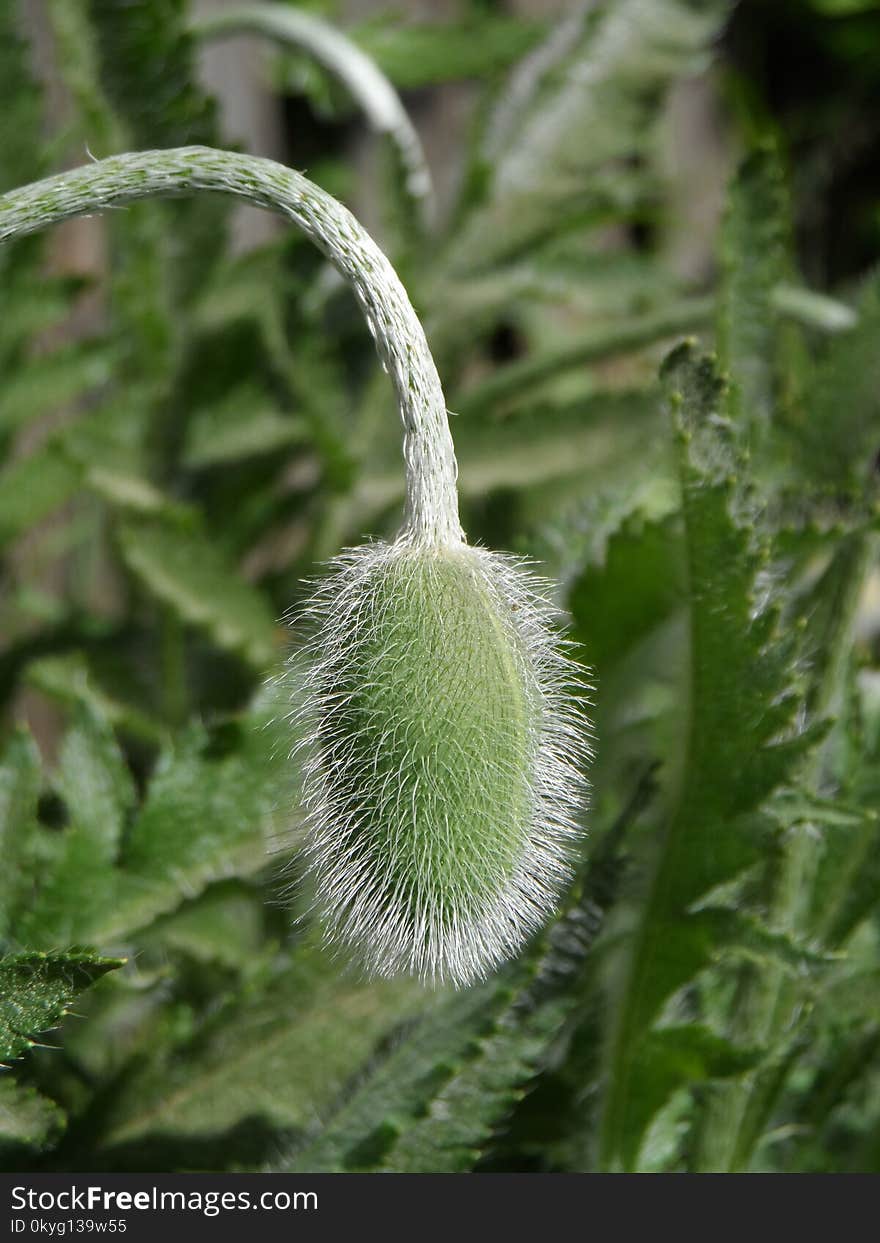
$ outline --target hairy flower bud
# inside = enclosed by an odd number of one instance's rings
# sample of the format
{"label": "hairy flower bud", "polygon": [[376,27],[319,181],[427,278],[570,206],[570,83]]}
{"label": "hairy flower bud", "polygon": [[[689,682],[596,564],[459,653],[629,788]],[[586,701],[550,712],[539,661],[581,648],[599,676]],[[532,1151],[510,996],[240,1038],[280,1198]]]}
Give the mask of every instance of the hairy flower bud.
{"label": "hairy flower bud", "polygon": [[570,667],[551,628],[552,612],[535,581],[515,560],[465,545],[428,545],[403,541],[367,546],[338,557],[306,614],[313,628],[304,705],[309,846],[319,906],[332,939],[352,950],[369,969],[383,975],[405,970],[426,978],[466,983],[510,955],[547,916],[565,878],[583,781],[578,772],[584,733],[569,689]]}

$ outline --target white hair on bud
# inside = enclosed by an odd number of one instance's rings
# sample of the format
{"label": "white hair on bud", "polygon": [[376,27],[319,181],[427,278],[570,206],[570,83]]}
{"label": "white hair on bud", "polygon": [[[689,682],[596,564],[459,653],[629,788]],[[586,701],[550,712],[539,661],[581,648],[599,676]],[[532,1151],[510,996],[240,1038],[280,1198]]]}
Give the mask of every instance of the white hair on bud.
{"label": "white hair on bud", "polygon": [[[369,648],[374,618],[370,602],[375,580],[389,565],[406,566],[407,559],[448,555],[449,549],[420,548],[404,539],[352,549],[337,557],[300,618],[311,632],[302,684],[304,695],[298,708],[307,813],[307,855],[316,886],[315,903],[331,945],[346,947],[369,973],[387,976],[408,972],[426,981],[468,984],[514,954],[550,915],[568,878],[587,795],[583,767],[590,753],[581,674],[555,629],[556,610],[547,597],[548,584],[534,575],[522,560],[462,544],[450,551],[472,568],[502,626],[497,639],[512,652],[529,703],[528,744],[523,773],[502,773],[505,785],[524,779],[528,802],[521,848],[506,871],[498,870],[487,893],[464,871],[443,904],[433,898],[430,881],[415,897],[405,886],[392,885],[393,858],[385,875],[377,874],[375,855],[363,843],[384,832],[375,821],[388,804],[370,803],[377,773],[363,770],[378,761],[379,739],[369,738],[366,755],[353,761],[353,739],[339,727],[339,706],[348,699],[347,675]],[[420,790],[420,804],[399,814],[393,831],[418,833],[415,818],[431,797]],[[399,770],[382,780],[397,779],[397,790],[411,787],[413,775]],[[380,651],[371,666],[377,677],[387,676],[381,657],[401,659]],[[461,779],[476,755],[460,755]],[[401,767],[416,761],[402,746],[398,756]],[[438,701],[436,727],[443,731],[443,703]],[[419,780],[438,780],[427,764]],[[355,780],[364,798],[351,797]],[[413,660],[432,658],[427,650]]]}

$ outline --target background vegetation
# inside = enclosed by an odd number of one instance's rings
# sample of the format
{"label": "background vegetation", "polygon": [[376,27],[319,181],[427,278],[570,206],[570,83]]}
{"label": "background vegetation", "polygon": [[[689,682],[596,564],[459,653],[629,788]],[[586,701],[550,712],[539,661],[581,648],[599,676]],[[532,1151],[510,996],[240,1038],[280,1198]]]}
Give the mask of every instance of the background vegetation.
{"label": "background vegetation", "polygon": [[[81,1170],[694,1170],[867,1171],[880,1169],[880,623],[876,566],[880,253],[880,6],[867,0],[602,0],[549,19],[486,0],[461,0],[427,24],[397,12],[351,23],[322,7],[389,76],[422,121],[442,99],[468,122],[441,132],[434,220],[409,192],[392,142],[363,147],[364,122],[344,88],[308,54],[268,42],[263,95],[282,120],[283,158],[359,207],[396,263],[424,320],[455,416],[465,523],[470,539],[536,556],[557,580],[583,660],[595,670],[593,803],[579,876],[558,919],[524,955],[484,984],[460,993],[360,980],[322,950],[297,884],[298,780],[263,682],[292,640],[279,620],[338,547],[396,530],[403,482],[394,402],[355,304],[303,238],[281,229],[249,244],[239,216],[217,198],[141,205],[0,251],[0,688],[3,742],[0,789],[0,1149],[4,1168]],[[195,71],[203,39],[184,0],[0,0],[0,190],[97,154],[182,143],[236,144]]]}

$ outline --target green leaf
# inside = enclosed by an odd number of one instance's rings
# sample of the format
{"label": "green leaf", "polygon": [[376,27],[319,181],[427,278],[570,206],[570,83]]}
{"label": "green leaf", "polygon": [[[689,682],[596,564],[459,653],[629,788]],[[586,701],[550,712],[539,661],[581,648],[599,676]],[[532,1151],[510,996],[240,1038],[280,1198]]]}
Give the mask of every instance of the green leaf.
{"label": "green leaf", "polygon": [[194,726],[162,753],[142,809],[128,836],[124,860],[129,876],[143,885],[146,881],[172,893],[192,895],[224,876],[252,874],[267,865],[266,848],[278,844],[277,837],[294,834],[298,812],[295,799],[296,765],[287,756],[296,741],[284,723],[269,723],[257,714],[230,722],[213,736]]}
{"label": "green leaf", "polygon": [[230,394],[225,400],[194,412],[188,423],[183,463],[190,468],[202,468],[230,463],[251,457],[273,453],[303,441],[307,431],[303,420],[285,413],[258,391],[249,386],[243,386]]}
{"label": "green leaf", "polygon": [[679,1088],[712,1080],[737,1076],[752,1068],[761,1058],[760,1051],[738,1048],[699,1023],[685,1026],[659,1027],[650,1032],[645,1039],[629,1085],[630,1100],[627,1131],[622,1143],[622,1160],[629,1169],[637,1163],[639,1146],[651,1120]]}
{"label": "green leaf", "polygon": [[39,755],[29,735],[20,731],[15,733],[6,745],[0,763],[0,856],[3,860],[3,866],[0,870],[0,944],[9,937],[13,910],[20,900],[25,886],[24,871],[26,862],[29,858],[30,839],[35,827],[38,796],[43,786]]}
{"label": "green leaf", "polygon": [[25,673],[26,682],[58,702],[75,707],[83,705],[96,715],[125,730],[133,736],[154,742],[164,740],[166,731],[158,722],[131,704],[121,702],[106,692],[96,680],[90,669],[85,657],[80,651],[61,656],[50,656],[30,662]]}
{"label": "green leaf", "polygon": [[183,508],[175,505],[157,488],[143,477],[96,465],[87,470],[84,482],[87,487],[117,508],[130,510],[137,513],[175,516],[187,513]]}
{"label": "green leaf", "polygon": [[[860,925],[876,911],[880,893],[880,818],[878,812],[880,747],[870,719],[876,708],[876,692],[870,675],[851,693],[844,708],[835,704],[846,732],[838,761],[840,788],[835,799],[812,799],[804,818],[817,838],[818,856],[804,923],[831,949],[841,949]],[[852,570],[858,546],[844,544],[826,571],[824,597],[835,616],[847,611],[840,576],[846,567]],[[816,662],[821,672],[835,680],[840,678],[840,657],[844,662],[844,679],[849,651],[845,644],[824,643],[818,652]],[[834,659],[829,649],[842,647]]]}
{"label": "green leaf", "polygon": [[19,944],[50,947],[62,943],[90,943],[89,924],[114,897],[114,867],[126,821],[135,801],[134,783],[114,738],[111,726],[95,705],[80,701],[75,708],[72,722],[61,745],[55,787],[65,801],[68,822],[62,830],[36,829],[29,843],[33,859],[29,867],[31,890],[13,911],[12,929]]}
{"label": "green leaf", "polygon": [[108,721],[93,710],[81,706],[64,739],[60,754],[57,787],[65,801],[73,828],[87,836],[96,864],[115,861],[126,819],[135,802],[134,784]]}
{"label": "green leaf", "polygon": [[[699,1129],[696,1169],[747,1169],[799,1056],[808,995],[802,966],[794,974],[788,962],[775,953],[741,973],[735,1004],[728,1019],[729,1029],[742,1044],[757,1041],[773,1049],[773,1056],[742,1082],[719,1086],[708,1100],[705,1116]],[[866,829],[839,825],[839,813],[827,820],[820,814],[796,823],[782,837],[779,849],[764,858],[758,887],[767,924],[790,939],[794,946],[838,947],[833,937],[836,920],[857,885],[850,881],[867,876],[870,890],[870,867],[864,853]],[[840,750],[841,722],[829,729],[820,725],[824,715],[841,711],[851,655],[851,644],[867,569],[872,565],[872,540],[862,535],[843,535],[824,571],[799,601],[797,613],[805,620],[803,650],[809,657],[809,675],[805,680],[804,713],[806,722],[817,722],[826,740],[800,764],[794,789],[804,789],[813,800],[813,812],[822,812],[815,792],[826,787],[835,769],[831,758]],[[779,794],[767,805],[772,815],[780,804]],[[819,995],[828,987],[825,973]],[[876,902],[876,888],[868,901]]]}
{"label": "green leaf", "polygon": [[357,1070],[384,1032],[417,1004],[420,991],[413,985],[357,982],[328,970],[318,951],[300,945],[290,964],[272,972],[261,985],[255,984],[183,1048],[163,1047],[143,1067],[128,1075],[105,1120],[101,1146],[109,1151],[138,1142],[151,1135],[174,1134],[192,1138],[215,1135],[246,1119],[263,1118],[279,1130],[304,1127],[326,1109],[347,1078]]}
{"label": "green leaf", "polygon": [[45,171],[46,151],[43,135],[43,110],[42,97],[31,70],[28,47],[22,38],[17,6],[14,0],[0,0],[0,110],[4,119],[0,141],[0,193],[41,177]]}
{"label": "green leaf", "polygon": [[771,300],[777,312],[809,328],[813,328],[831,334],[848,331],[858,323],[858,315],[850,305],[830,296],[799,286],[782,283],[771,291]]}
{"label": "green leaf", "polygon": [[497,370],[477,387],[463,393],[456,403],[458,413],[470,417],[503,407],[514,398],[518,402],[533,389],[545,386],[569,370],[581,368],[599,361],[605,361],[667,339],[700,326],[711,314],[714,304],[711,299],[688,299],[596,329],[572,344],[522,359]]}
{"label": "green leaf", "polygon": [[875,271],[862,284],[856,304],[858,322],[851,330],[832,338],[816,367],[805,394],[804,410],[790,414],[786,428],[801,463],[815,487],[832,492],[846,490],[858,498],[864,495],[878,447],[876,428],[880,387],[880,365],[876,345],[880,329],[880,272]]}
{"label": "green leaf", "polygon": [[324,1128],[277,1163],[277,1169],[287,1172],[338,1172],[374,1168],[382,1162],[398,1137],[422,1108],[426,1099],[450,1078],[471,1046],[475,1033],[488,1029],[509,998],[503,989],[486,985],[429,1004],[419,1023],[388,1045],[368,1076],[342,1101]]}
{"label": "green leaf", "polygon": [[388,1172],[461,1172],[471,1169],[501,1122],[523,1095],[527,1087],[546,1065],[550,1048],[577,1007],[576,977],[596,931],[584,919],[582,906],[578,904],[552,928],[546,941],[517,968],[513,968],[499,983],[507,998],[499,1010],[486,1014],[471,1046],[454,1071],[425,1101],[417,1116],[402,1130],[381,1164]]}
{"label": "green leaf", "polygon": [[193,515],[191,508],[172,499],[160,490],[148,477],[151,464],[146,449],[148,426],[153,415],[148,394],[142,387],[128,384],[124,393],[117,394],[65,427],[55,440],[58,452],[76,469],[82,486],[103,499],[114,508],[147,514],[160,514],[172,519],[185,520]]}
{"label": "green leaf", "polygon": [[0,1159],[5,1169],[27,1155],[44,1150],[55,1143],[64,1129],[65,1114],[55,1102],[40,1094],[31,1086],[18,1083],[9,1071],[0,1069]]}
{"label": "green leaf", "polygon": [[484,80],[493,73],[506,68],[537,43],[545,29],[544,23],[485,10],[471,13],[460,21],[445,23],[422,22],[407,24],[382,16],[354,27],[347,32],[376,62],[398,87],[409,90],[441,82],[472,78]]}
{"label": "green leaf", "polygon": [[728,881],[760,857],[752,819],[768,796],[785,781],[816,739],[816,733],[794,729],[798,700],[792,680],[792,643],[780,632],[774,606],[760,601],[759,575],[765,563],[737,474],[743,469],[733,450],[731,425],[724,415],[725,394],[712,362],[685,345],[673,352],[662,370],[677,443],[682,497],[688,594],[690,667],[688,679],[686,739],[674,795],[648,891],[643,900],[636,929],[625,944],[620,993],[609,1050],[608,1085],[603,1118],[604,1164],[631,1164],[639,1145],[639,1130],[649,1120],[632,1103],[649,1032],[664,1003],[708,963],[716,946],[716,931],[688,910],[707,892]]}
{"label": "green leaf", "polygon": [[56,441],[50,441],[35,452],[24,458],[12,462],[0,472],[0,546],[3,546],[35,526],[71,499],[81,484],[81,471],[79,466],[69,460]]}
{"label": "green leaf", "polygon": [[219,647],[239,655],[257,668],[263,668],[271,663],[277,651],[276,631],[271,612],[263,596],[239,576],[220,551],[206,536],[159,521],[144,521],[123,526],[119,534],[122,555],[128,567],[152,594],[165,603],[184,621],[206,631]]}
{"label": "green leaf", "polygon": [[440,1172],[470,1169],[501,1123],[546,1064],[550,1049],[579,1003],[579,983],[601,923],[600,903],[610,904],[617,877],[613,846],[595,852],[587,877],[570,898],[562,915],[517,963],[511,964],[492,982],[440,998],[425,1009],[417,1022],[390,1041],[352,1091],[342,1097],[328,1123],[276,1164],[279,1170],[305,1172],[367,1170]]}
{"label": "green leaf", "polygon": [[636,513],[609,537],[603,565],[589,564],[571,585],[568,604],[574,619],[574,637],[583,646],[588,660],[601,676],[674,610],[684,604],[684,570],[680,537],[673,518],[650,522]]}
{"label": "green leaf", "polygon": [[647,153],[664,94],[674,80],[704,63],[710,42],[718,33],[730,6],[722,0],[714,0],[697,8],[683,0],[618,0],[596,6],[585,6],[565,18],[535,55],[533,72],[515,76],[490,125],[483,155],[491,167],[488,201],[457,237],[452,261],[465,270],[518,250],[552,226],[556,236],[567,220],[616,205],[625,211],[634,199],[621,162]]}
{"label": "green leaf", "polygon": [[112,374],[114,354],[103,342],[71,344],[42,357],[34,358],[17,368],[13,375],[5,380],[0,393],[0,431],[9,432],[47,412],[82,398],[108,382]]}
{"label": "green leaf", "polygon": [[[194,40],[187,24],[187,6],[183,0],[129,0],[121,7],[116,0],[85,0],[95,39],[102,90],[125,126],[127,145],[133,149],[165,148],[197,143],[223,147],[218,126],[216,105],[199,87],[195,72]],[[171,206],[172,230],[160,242],[166,253],[166,273],[177,295],[188,302],[224,247],[227,205],[215,196],[204,196]]]}
{"label": "green leaf", "polygon": [[777,151],[767,144],[753,152],[743,163],[730,187],[721,243],[722,277],[718,317],[718,349],[721,366],[729,374],[733,385],[732,414],[735,420],[758,427],[772,420],[776,400],[777,312],[772,297],[774,289],[789,277],[789,208],[784,178]]}
{"label": "green leaf", "polygon": [[[128,944],[133,933],[197,896],[213,882],[235,876],[249,876],[267,866],[269,848],[289,843],[296,827],[296,768],[287,755],[294,742],[285,723],[273,723],[262,710],[218,729],[214,735],[194,726],[162,751],[142,807],[125,834],[123,850],[115,864],[96,841],[100,820],[44,833],[41,845],[44,859],[34,894],[17,916],[14,930],[21,943],[48,947],[70,939],[110,947]],[[122,803],[116,781],[106,781],[101,793],[105,814],[118,815],[130,795],[123,785]],[[82,807],[88,796],[96,810],[100,807],[94,786],[76,791]]]}
{"label": "green leaf", "polygon": [[[531,405],[496,419],[463,417],[456,426],[460,460],[460,486],[466,496],[479,498],[494,488],[536,487],[546,482],[563,479],[574,474],[582,477],[595,468],[599,473],[634,449],[636,443],[652,435],[657,414],[656,393],[638,391],[595,394],[585,399],[556,406]],[[609,434],[609,427],[615,427],[615,434]]]}
{"label": "green leaf", "polygon": [[35,1038],[57,1024],[68,1011],[77,996],[105,974],[123,965],[123,960],[98,957],[86,952],[73,950],[62,954],[19,953],[0,958],[0,1061],[9,1061],[35,1042]]}
{"label": "green leaf", "polygon": [[724,954],[742,955],[760,964],[769,961],[793,974],[803,974],[816,968],[828,966],[834,959],[809,945],[800,943],[791,933],[770,929],[763,921],[742,911],[708,907],[699,909],[692,918],[693,925],[707,928],[712,942]]}
{"label": "green leaf", "polygon": [[[876,1087],[874,1082],[880,1045],[880,1028],[871,1022],[863,1027],[845,1029],[822,1050],[823,1056],[815,1068],[807,1091],[793,1103],[794,1126],[804,1129],[805,1141],[794,1155],[797,1172],[853,1172],[870,1167],[871,1162],[856,1158],[853,1164],[844,1165],[841,1160],[841,1137],[846,1136],[851,1142],[872,1129],[876,1120]],[[865,1012],[863,1004],[857,1008],[860,1018]]]}
{"label": "green leaf", "polygon": [[261,890],[247,888],[242,882],[230,881],[213,885],[196,900],[188,903],[170,915],[155,921],[142,939],[148,947],[158,941],[166,952],[170,949],[186,955],[200,963],[219,963],[245,972],[262,961],[262,924],[260,906],[264,896]]}
{"label": "green leaf", "polygon": [[193,40],[185,25],[185,7],[181,0],[129,0],[122,9],[114,0],[88,0],[88,9],[96,33],[104,85],[108,98],[124,119],[136,148],[169,147],[191,143],[212,143],[216,137],[216,107],[196,86],[193,70]]}

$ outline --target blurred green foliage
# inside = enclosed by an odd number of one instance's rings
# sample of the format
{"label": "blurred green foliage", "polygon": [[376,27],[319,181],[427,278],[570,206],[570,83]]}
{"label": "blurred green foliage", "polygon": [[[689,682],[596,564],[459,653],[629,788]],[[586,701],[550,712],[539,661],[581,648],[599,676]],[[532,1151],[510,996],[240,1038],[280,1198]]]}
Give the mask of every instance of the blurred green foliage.
{"label": "blurred green foliage", "polygon": [[[876,572],[880,199],[876,108],[880,7],[844,0],[609,0],[569,11],[556,26],[464,0],[448,23],[431,28],[390,14],[349,30],[404,94],[467,81],[477,98],[454,203],[428,236],[415,219],[393,160],[373,190],[382,236],[424,320],[446,387],[460,460],[464,521],[471,539],[539,558],[557,578],[579,657],[593,670],[598,748],[582,863],[558,917],[517,962],[463,993],[361,980],[322,949],[298,875],[299,796],[292,735],[264,681],[299,637],[278,622],[339,547],[395,531],[404,484],[394,402],[354,303],[301,238],[282,231],[256,251],[235,249],[230,206],[213,198],[137,205],[102,221],[105,261],[86,273],[60,274],[45,236],[0,251],[0,518],[2,751],[0,781],[0,1151],[5,1168],[84,1170],[871,1171],[880,1169],[880,642]],[[0,190],[32,180],[81,154],[192,142],[235,145],[195,73],[198,44],[185,0],[46,0],[58,73],[70,100],[66,123],[53,125],[15,0],[0,0]],[[346,147],[360,122],[338,81],[288,47],[271,55],[266,88],[284,96],[289,162],[356,200],[360,189]],[[697,167],[669,160],[670,98],[688,98],[696,78],[730,172],[723,222],[695,273],[683,277],[673,243]]]}

